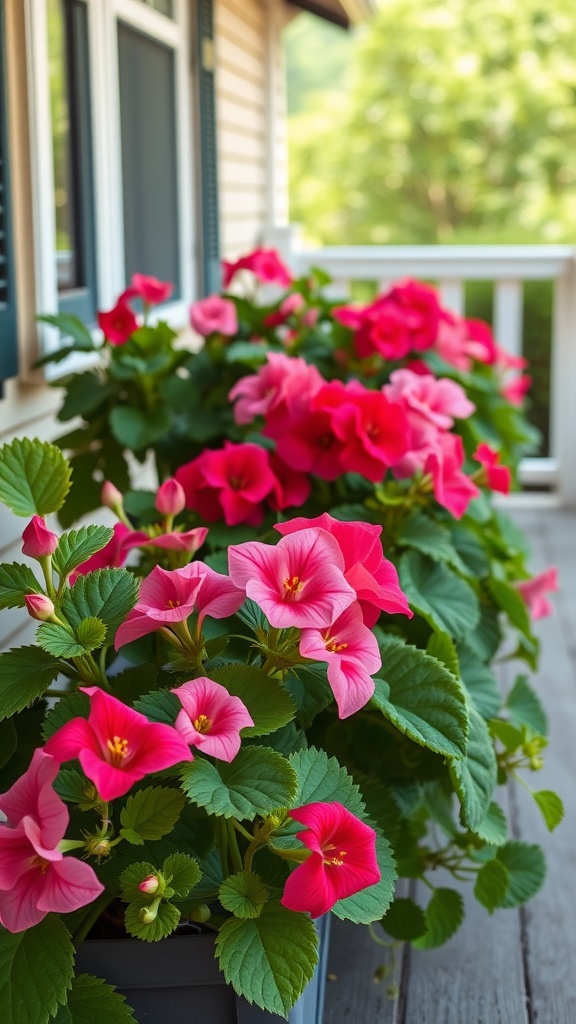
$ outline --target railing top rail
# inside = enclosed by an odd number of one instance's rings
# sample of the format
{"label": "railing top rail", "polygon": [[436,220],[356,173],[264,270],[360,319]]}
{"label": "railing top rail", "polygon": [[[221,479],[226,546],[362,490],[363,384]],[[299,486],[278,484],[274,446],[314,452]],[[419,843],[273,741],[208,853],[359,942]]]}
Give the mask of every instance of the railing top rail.
{"label": "railing top rail", "polygon": [[297,248],[293,255],[300,269],[318,264],[336,278],[373,279],[409,275],[459,280],[536,279],[554,279],[563,275],[576,259],[576,245],[441,245],[403,246],[336,246],[313,249]]}

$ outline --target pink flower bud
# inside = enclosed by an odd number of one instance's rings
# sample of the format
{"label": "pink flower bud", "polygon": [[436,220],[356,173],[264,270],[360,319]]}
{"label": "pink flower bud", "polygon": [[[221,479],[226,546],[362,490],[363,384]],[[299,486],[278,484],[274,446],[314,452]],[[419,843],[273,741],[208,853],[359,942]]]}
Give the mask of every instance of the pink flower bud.
{"label": "pink flower bud", "polygon": [[170,478],[163,483],[159,488],[156,496],[155,503],[156,508],[162,515],[169,516],[173,516],[178,514],[185,508],[185,493],[180,483],[175,478]]}
{"label": "pink flower bud", "polygon": [[43,622],[55,619],[55,607],[50,598],[43,594],[35,594],[26,594],[24,598],[29,615],[33,618]]}
{"label": "pink flower bud", "polygon": [[106,480],[102,486],[101,495],[101,501],[104,506],[109,508],[114,511],[119,507],[122,508],[123,502],[123,498],[121,493],[112,482]]}
{"label": "pink flower bud", "polygon": [[22,546],[22,552],[27,556],[38,560],[52,555],[58,546],[59,540],[58,536],[49,530],[46,525],[44,520],[41,516],[35,515],[23,532],[22,537],[24,542]]}
{"label": "pink flower bud", "polygon": [[138,886],[139,890],[148,895],[153,895],[158,891],[159,885],[159,878],[155,875],[148,875]]}

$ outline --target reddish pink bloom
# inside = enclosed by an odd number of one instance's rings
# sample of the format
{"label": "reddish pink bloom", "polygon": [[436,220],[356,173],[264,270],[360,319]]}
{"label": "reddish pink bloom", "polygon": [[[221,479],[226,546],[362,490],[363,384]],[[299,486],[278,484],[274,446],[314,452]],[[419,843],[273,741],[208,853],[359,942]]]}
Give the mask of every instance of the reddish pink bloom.
{"label": "reddish pink bloom", "polygon": [[199,586],[196,594],[194,608],[198,615],[198,629],[201,630],[203,621],[206,616],[217,619],[226,618],[234,613],[239,609],[245,598],[245,590],[237,586],[230,577],[217,572],[202,562],[195,561],[179,571],[192,583],[198,580]]}
{"label": "reddish pink bloom", "polygon": [[138,888],[139,890],[147,895],[153,895],[159,890],[159,878],[155,875],[148,875],[139,883]]}
{"label": "reddish pink bloom", "polygon": [[460,518],[465,512],[471,500],[479,495],[479,490],[461,470],[464,460],[464,452],[462,440],[459,436],[447,433],[440,437],[438,447],[428,455],[424,467],[424,473],[432,475],[434,494],[437,501],[451,512],[455,518]]}
{"label": "reddish pink bloom", "polygon": [[177,530],[151,537],[144,535],[145,539],[138,533],[134,533],[131,546],[145,547],[149,546],[169,550],[182,551],[192,555],[202,546],[209,532],[206,527],[198,527],[181,533]]}
{"label": "reddish pink bloom", "polygon": [[223,261],[223,287],[227,288],[239,270],[250,270],[260,282],[267,284],[276,284],[282,287],[288,287],[293,280],[289,270],[282,262],[276,250],[259,248],[234,262]]}
{"label": "reddish pink bloom", "polygon": [[484,471],[485,481],[481,480],[490,489],[504,494],[508,494],[510,490],[511,480],[511,472],[509,467],[500,464],[500,453],[491,448],[487,443],[481,443],[477,448],[473,455],[474,459],[481,463]]}
{"label": "reddish pink bloom", "polygon": [[310,400],[321,387],[324,382],[318,370],[301,358],[290,357],[281,353],[268,353],[266,362],[257,373],[240,379],[231,390],[228,397],[232,401],[236,401],[234,412],[235,419],[238,424],[251,423],[259,414],[266,417],[266,436],[277,437],[282,435],[290,422],[309,410]]}
{"label": "reddish pink bloom", "polygon": [[489,327],[480,321],[469,321],[447,310],[443,310],[434,349],[443,360],[458,369],[468,372],[472,369],[474,361],[489,363],[494,361],[494,341]]}
{"label": "reddish pink bloom", "polygon": [[290,816],[296,821],[306,826],[306,830],[296,835],[311,852],[307,860],[293,871],[286,882],[281,903],[290,910],[310,913],[313,918],[328,912],[341,899],[348,897],[380,881],[381,876],[376,857],[376,832],[339,803],[318,803],[309,804],[290,811]]}
{"label": "reddish pink bloom", "polygon": [[400,587],[396,567],[384,557],[380,537],[383,527],[362,522],[345,522],[334,519],[327,512],[313,519],[297,518],[276,525],[275,529],[284,536],[303,530],[314,528],[323,530],[330,534],[338,543],[344,562],[344,578],[355,591],[362,610],[365,625],[371,628],[376,623],[381,610],[391,614],[406,614],[409,618],[413,615],[406,597]]}
{"label": "reddish pink bloom", "polygon": [[132,275],[131,288],[127,290],[130,295],[138,296],[147,305],[154,305],[166,302],[172,294],[174,286],[171,282],[164,282],[159,280],[155,277],[137,273]]}
{"label": "reddish pink bloom", "polygon": [[299,648],[301,654],[316,661],[326,661],[328,681],[334,694],[341,719],[348,717],[364,706],[374,693],[374,682],[371,676],[381,667],[382,663],[376,638],[368,627],[364,625],[360,606],[355,602],[328,628],[302,630]]}
{"label": "reddish pink bloom", "polygon": [[117,631],[115,642],[116,649],[140,637],[164,627],[170,628],[170,624],[186,621],[193,611],[200,582],[198,578],[191,578],[187,571],[190,567],[168,571],[156,565],[151,572],[142,582],[137,603]]}
{"label": "reddish pink bloom", "polygon": [[192,759],[189,748],[175,729],[168,725],[149,722],[147,718],[97,687],[82,687],[83,692],[89,694],[91,705],[88,720],[79,717],[66,722],[47,742],[43,749],[61,763],[75,758],[79,760],[85,774],[94,784],[102,800],[109,801],[122,796],[137,782],[149,774]]}
{"label": "reddish pink bloom", "polygon": [[323,530],[305,530],[282,538],[275,547],[258,542],[249,542],[228,548],[230,578],[238,587],[245,588],[246,594],[260,606],[274,627],[327,627],[356,599],[356,595],[343,576],[344,561],[338,543]]}
{"label": "reddish pink bloom", "polygon": [[59,769],[59,762],[38,748],[25,774],[5,793],[0,796],[0,809],[7,818],[0,825],[0,924],[13,934],[35,926],[50,912],[67,913],[78,909],[96,899],[104,889],[90,866],[72,857],[64,857],[57,847],[64,836],[69,820],[68,809],[51,787]]}
{"label": "reddish pink bloom", "polygon": [[294,292],[285,297],[280,304],[278,310],[267,315],[264,319],[264,325],[268,327],[273,327],[282,325],[294,314],[300,311],[304,305],[304,298],[300,293]]}
{"label": "reddish pink bloom", "polygon": [[526,395],[532,384],[532,378],[527,375],[521,375],[506,383],[502,388],[502,395],[512,404],[520,407],[523,403]]}
{"label": "reddish pink bloom", "polygon": [[193,329],[199,334],[205,337],[215,334],[219,334],[231,337],[238,332],[238,321],[235,304],[232,300],[226,299],[218,295],[213,295],[200,300],[192,305],[190,309],[190,322]]}
{"label": "reddish pink bloom", "polygon": [[139,327],[138,320],[128,305],[126,300],[121,298],[112,310],[98,312],[98,323],[108,342],[115,346],[122,345],[126,343]]}
{"label": "reddish pink bloom", "polygon": [[188,745],[203,750],[206,754],[231,763],[241,746],[240,730],[254,725],[253,720],[240,698],[229,694],[225,687],[206,677],[198,677],[173,690],[182,705],[182,709],[176,718],[175,727]]}
{"label": "reddish pink bloom", "polygon": [[22,536],[23,541],[22,550],[23,554],[27,556],[38,560],[52,555],[58,546],[59,540],[58,536],[47,528],[44,518],[38,515],[34,515],[29,523],[24,530]]}
{"label": "reddish pink bloom", "polygon": [[83,575],[104,568],[123,566],[130,550],[141,543],[146,543],[149,539],[146,533],[131,531],[124,523],[116,523],[113,528],[113,536],[107,544],[83,563],[76,568],[70,579],[73,584],[78,575]]}
{"label": "reddish pink bloom", "polygon": [[491,365],[496,361],[498,348],[491,328],[489,324],[482,320],[466,318],[465,322],[470,345],[469,351],[479,362]]}
{"label": "reddish pink bloom", "polygon": [[442,311],[436,290],[430,286],[421,282],[413,280],[406,280],[394,286],[389,293],[389,297],[399,305],[407,318],[410,340],[410,348],[420,352],[429,348],[435,343]]}
{"label": "reddish pink bloom", "polygon": [[[345,471],[341,460],[344,444],[336,435],[332,427],[332,418],[329,412],[321,411],[310,411],[299,416],[277,439],[277,454],[284,463],[297,471],[314,474],[325,480],[334,480]],[[264,433],[268,433],[266,427]]]}
{"label": "reddish pink bloom", "polygon": [[515,585],[526,604],[533,619],[545,617],[551,614],[553,610],[553,606],[547,598],[545,593],[558,591],[559,587],[556,567],[552,566],[538,575],[529,580],[516,582]]}
{"label": "reddish pink bloom", "polygon": [[27,610],[30,616],[35,619],[41,621],[47,621],[54,620],[55,614],[55,608],[53,602],[45,594],[33,593],[31,594],[26,594],[24,598]]}
{"label": "reddish pink bloom", "polygon": [[309,475],[295,470],[285,464],[275,453],[270,453],[270,466],[276,481],[272,492],[267,499],[268,504],[275,510],[298,507],[302,505],[308,498],[311,492],[311,483]]}
{"label": "reddish pink bloom", "polygon": [[174,516],[179,514],[185,507],[185,495],[182,487],[175,478],[168,478],[158,489],[155,500],[155,506],[162,516]]}
{"label": "reddish pink bloom", "polygon": [[357,355],[361,358],[368,358],[377,353],[384,359],[397,360],[407,355],[411,347],[409,321],[401,307],[388,296],[382,296],[364,308],[360,315],[357,310],[350,307],[342,307],[334,312],[337,319],[346,326],[356,330],[354,338],[354,345]]}
{"label": "reddish pink bloom", "polygon": [[185,492],[187,506],[198,511],[209,522],[223,518],[229,526],[245,523],[256,525],[262,521],[264,513],[262,503],[275,486],[276,481],[269,464],[268,451],[253,443],[237,444],[225,442],[224,447],[216,451],[205,450],[200,456],[178,469],[175,475]]}

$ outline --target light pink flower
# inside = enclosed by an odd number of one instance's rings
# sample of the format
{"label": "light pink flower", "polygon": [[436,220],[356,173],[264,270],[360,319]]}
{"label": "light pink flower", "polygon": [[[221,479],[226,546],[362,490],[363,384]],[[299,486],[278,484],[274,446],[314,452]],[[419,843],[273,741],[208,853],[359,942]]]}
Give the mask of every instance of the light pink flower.
{"label": "light pink flower", "polygon": [[335,519],[327,513],[313,519],[297,518],[275,525],[275,529],[284,536],[306,529],[319,528],[333,536],[339,546],[344,562],[344,575],[346,580],[355,591],[362,610],[364,623],[370,628],[376,623],[381,610],[390,614],[406,614],[409,618],[413,615],[406,597],[400,587],[396,567],[384,557],[380,537],[383,527],[362,522],[344,522]]}
{"label": "light pink flower", "polygon": [[428,455],[424,467],[424,473],[432,475],[434,494],[437,501],[451,512],[455,518],[461,518],[473,498],[478,497],[480,492],[467,475],[461,470],[464,460],[464,452],[462,440],[459,436],[446,433],[440,437],[438,447]]}
{"label": "light pink flower", "polygon": [[240,698],[229,694],[225,687],[206,677],[198,677],[173,690],[182,705],[175,722],[175,727],[188,745],[201,749],[205,753],[218,759],[231,762],[237,754],[241,746],[240,730],[255,724]]}
{"label": "light pink flower", "polygon": [[281,903],[290,910],[310,913],[313,918],[328,912],[341,899],[348,897],[380,881],[381,876],[376,857],[376,833],[338,802],[324,803],[316,802],[290,811],[290,817],[306,826],[306,831],[297,833],[298,838],[311,852],[309,858],[292,872],[285,885]]}
{"label": "light pink flower", "polygon": [[268,353],[266,362],[256,374],[241,378],[230,391],[228,398],[236,402],[234,410],[235,421],[239,424],[251,423],[259,414],[267,418],[267,436],[273,437],[285,431],[288,423],[309,409],[310,400],[324,382],[317,368],[299,357],[290,357],[281,353]]}
{"label": "light pink flower", "polygon": [[230,577],[217,572],[203,562],[194,561],[180,571],[192,584],[199,583],[194,604],[194,609],[198,614],[198,630],[201,630],[203,621],[206,616],[217,619],[227,618],[239,609],[245,598],[245,590],[240,588],[232,581]]}
{"label": "light pink flower", "polygon": [[207,527],[197,527],[181,533],[177,530],[155,536],[149,537],[146,534],[146,539],[137,539],[131,546],[145,547],[149,546],[156,547],[167,550],[184,551],[191,555],[198,551],[204,542],[209,531]]}
{"label": "light pink flower", "polygon": [[231,338],[238,332],[238,319],[235,305],[233,301],[217,295],[212,295],[200,300],[192,305],[190,309],[190,322],[193,329],[199,334],[205,337],[215,334],[220,334]]}
{"label": "light pink flower", "polygon": [[337,542],[323,530],[301,530],[281,539],[275,547],[258,542],[249,542],[228,548],[230,578],[239,587],[245,587],[246,594],[260,606],[274,627],[328,627],[356,598],[356,594],[343,577],[344,560]]}
{"label": "light pink flower", "polygon": [[170,571],[156,565],[151,572],[142,582],[137,602],[117,631],[115,641],[116,650],[128,643],[163,627],[170,628],[170,624],[186,621],[193,611],[200,582],[199,578],[191,578],[187,572],[190,566]]}
{"label": "light pink flower", "polygon": [[314,660],[327,662],[328,681],[335,697],[340,719],[348,717],[364,706],[374,693],[374,682],[371,676],[380,668],[382,663],[376,638],[370,629],[363,624],[362,612],[358,604],[354,603],[327,629],[302,629],[299,650],[303,656]]}
{"label": "light pink flower", "polygon": [[149,774],[192,759],[191,752],[173,726],[149,722],[146,717],[97,687],[81,687],[82,691],[89,695],[91,704],[88,720],[78,717],[67,722],[46,742],[44,750],[61,763],[77,757],[85,774],[94,784],[102,800],[109,801],[126,794],[134,784]]}
{"label": "light pink flower", "polygon": [[116,486],[110,480],[105,480],[102,486],[101,493],[101,504],[113,511],[120,510],[123,508],[123,498],[122,494]]}
{"label": "light pink flower", "polygon": [[532,384],[532,378],[527,375],[522,375],[507,382],[502,388],[501,394],[513,405],[518,406],[522,406],[526,395]]}
{"label": "light pink flower", "polygon": [[38,593],[24,594],[26,608],[30,616],[35,619],[41,621],[47,621],[54,620],[55,614],[55,607],[50,598],[43,594]]}
{"label": "light pink flower", "polygon": [[22,535],[23,544],[22,547],[22,553],[28,557],[36,559],[44,558],[53,554],[58,546],[59,540],[58,536],[47,528],[44,518],[38,515],[34,515],[29,523],[25,528]]}
{"label": "light pink flower", "polygon": [[115,346],[122,345],[126,343],[139,327],[138,320],[124,298],[120,298],[116,306],[108,311],[100,311],[97,316],[98,324],[108,342]]}
{"label": "light pink flower", "polygon": [[555,592],[559,590],[557,571],[556,567],[552,566],[538,575],[529,580],[515,582],[515,585],[526,604],[533,619],[544,618],[553,612],[553,606],[546,596],[547,592]]}
{"label": "light pink flower", "polygon": [[474,459],[481,463],[484,471],[485,483],[487,487],[494,491],[505,494],[509,494],[511,483],[511,471],[508,466],[500,464],[500,453],[492,448],[486,443],[480,443],[473,455]]}
{"label": "light pink flower", "polygon": [[382,390],[390,399],[403,402],[413,433],[410,446],[416,448],[435,438],[438,430],[446,430],[453,426],[455,418],[468,418],[475,410],[474,404],[468,399],[464,390],[459,384],[447,378],[437,378],[431,374],[423,375],[406,368],[393,371],[390,377],[390,383],[384,386]]}
{"label": "light pink flower", "polygon": [[35,926],[50,912],[67,913],[78,909],[96,899],[104,889],[90,866],[73,857],[64,857],[57,847],[64,836],[69,820],[68,809],[51,787],[59,769],[59,762],[38,748],[25,774],[5,793],[0,796],[0,809],[8,819],[0,825],[0,924],[13,934]]}

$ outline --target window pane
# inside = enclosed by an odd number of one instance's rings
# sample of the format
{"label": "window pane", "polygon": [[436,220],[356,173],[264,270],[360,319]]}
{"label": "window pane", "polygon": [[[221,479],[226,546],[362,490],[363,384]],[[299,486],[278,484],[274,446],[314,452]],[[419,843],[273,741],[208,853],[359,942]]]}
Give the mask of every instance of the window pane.
{"label": "window pane", "polygon": [[140,0],[140,2],[144,3],[148,6],[153,8],[159,12],[173,19],[173,0]]}
{"label": "window pane", "polygon": [[118,28],[125,258],[126,277],[128,282],[134,272],[141,272],[174,282],[177,294],[180,286],[179,257],[175,88],[175,58],[172,50],[121,22]]}
{"label": "window pane", "polygon": [[72,144],[70,120],[65,14],[62,0],[48,0],[48,31],[50,78],[50,94],[53,140],[54,193],[56,226],[56,251],[58,290],[70,289],[80,284],[74,227],[74,201],[72,171]]}

